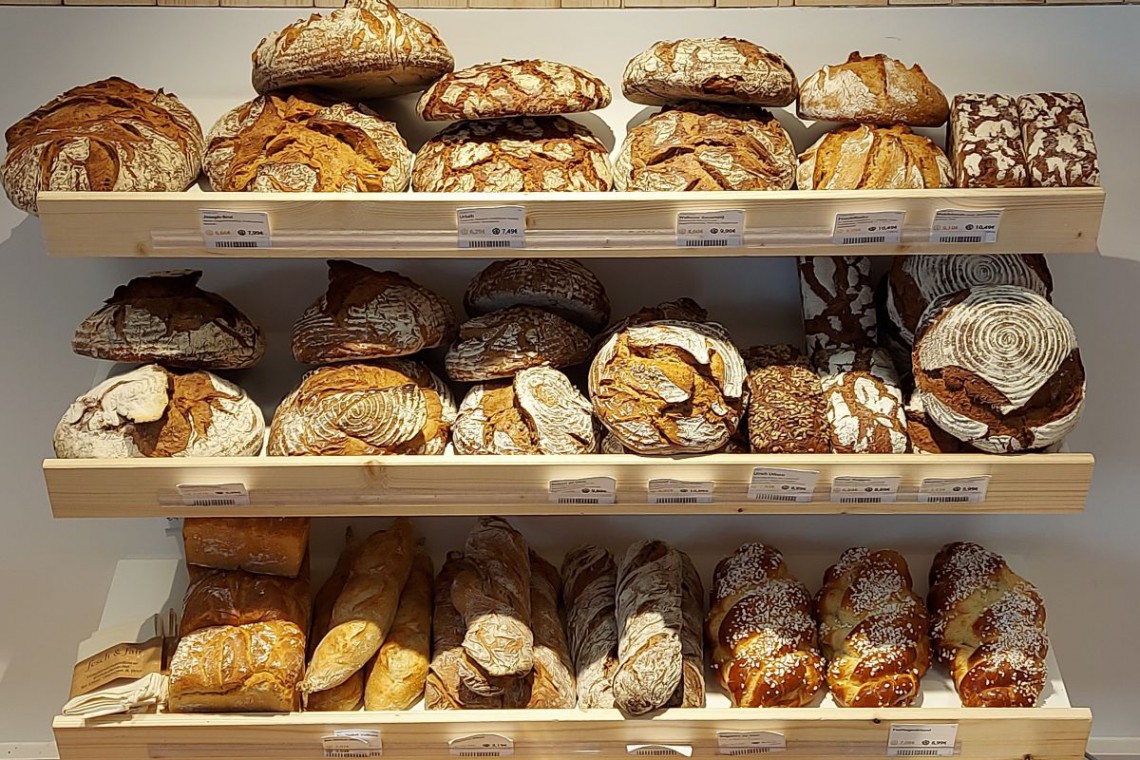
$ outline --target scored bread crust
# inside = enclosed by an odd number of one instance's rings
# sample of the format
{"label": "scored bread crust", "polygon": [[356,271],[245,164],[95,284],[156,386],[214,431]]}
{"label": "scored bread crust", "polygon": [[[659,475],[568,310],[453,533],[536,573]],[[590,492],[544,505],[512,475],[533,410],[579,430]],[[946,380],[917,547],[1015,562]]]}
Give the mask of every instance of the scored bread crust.
{"label": "scored bread crust", "polygon": [[951,187],[953,183],[953,170],[948,158],[932,140],[912,132],[907,126],[900,124],[888,127],[877,127],[865,124],[848,124],[824,135],[798,158],[797,185],[800,190],[871,189],[917,189]]}
{"label": "scored bread crust", "polygon": [[547,116],[596,110],[609,106],[611,99],[610,89],[602,80],[582,68],[548,60],[531,59],[527,60],[506,60],[496,63],[484,63],[444,75],[422,94],[416,105],[416,112],[426,121],[442,121],[468,119],[483,119],[520,116]]}
{"label": "scored bread crust", "polygon": [[883,54],[865,57],[854,51],[845,63],[826,66],[806,79],[800,86],[798,112],[801,117],[821,120],[888,125],[899,123],[914,126],[936,127],[945,123],[949,115],[949,105],[945,96],[930,80],[917,64],[909,68],[900,62]]}
{"label": "scored bread crust", "polygon": [[548,365],[556,369],[581,364],[588,359],[591,339],[585,331],[557,315],[532,306],[513,306],[471,319],[460,326],[458,338],[446,353],[445,364],[448,377],[457,382],[479,382],[510,377],[527,368]]}
{"label": "scored bread crust", "polygon": [[477,316],[511,306],[526,305],[538,307],[556,314],[593,333],[605,327],[610,317],[610,303],[603,285],[594,273],[574,259],[510,259],[493,262],[472,279],[464,294],[464,308],[470,316]]}

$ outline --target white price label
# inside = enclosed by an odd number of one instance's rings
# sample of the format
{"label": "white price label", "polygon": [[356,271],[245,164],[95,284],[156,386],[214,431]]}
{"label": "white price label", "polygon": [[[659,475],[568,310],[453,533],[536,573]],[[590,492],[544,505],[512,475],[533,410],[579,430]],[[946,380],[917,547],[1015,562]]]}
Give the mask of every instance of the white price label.
{"label": "white price label", "polygon": [[886,755],[894,757],[907,756],[954,756],[955,746],[958,727],[957,724],[903,724],[891,723]]}
{"label": "white price label", "polygon": [[504,735],[491,733],[483,733],[457,738],[449,742],[449,755],[456,757],[508,757],[513,755],[514,751],[513,739]]}
{"label": "white price label", "polygon": [[235,212],[222,210],[200,209],[200,226],[205,247],[209,249],[228,249],[267,248],[271,247],[271,238],[268,214],[264,212]]}
{"label": "white price label", "polygon": [[988,486],[991,476],[985,475],[976,477],[954,478],[925,478],[921,483],[917,499],[919,503],[981,503],[985,501]]}
{"label": "white price label", "polygon": [[559,504],[582,504],[611,505],[616,503],[616,480],[611,477],[592,477],[576,479],[558,480],[549,481],[549,502]]}
{"label": "white price label", "polygon": [[724,731],[717,734],[719,754],[736,756],[785,751],[786,747],[786,740],[783,734],[769,731],[758,731],[744,732]]}
{"label": "white price label", "polygon": [[484,207],[462,208],[456,210],[457,223],[458,245],[459,249],[494,248],[525,248],[525,209],[520,206],[502,206],[500,207]]}
{"label": "white price label", "polygon": [[674,756],[692,757],[693,750],[691,745],[642,744],[627,744],[627,754],[633,756],[649,756],[653,757]]}
{"label": "white price label", "polygon": [[322,746],[324,757],[329,758],[360,758],[379,757],[383,755],[383,750],[380,731],[368,729],[341,729],[322,737]]}
{"label": "white price label", "polygon": [[962,244],[991,244],[997,241],[998,231],[1003,211],[999,209],[974,211],[953,209],[944,209],[936,211],[931,227],[930,242],[935,243]]}
{"label": "white price label", "polygon": [[815,488],[819,475],[819,471],[776,468],[767,468],[759,467],[754,469],[748,491],[748,499],[754,501],[801,503],[810,503],[813,499]]}
{"label": "white price label", "polygon": [[860,477],[841,476],[834,478],[831,488],[831,501],[837,503],[854,504],[895,503],[902,476]]}
{"label": "white price label", "polygon": [[250,498],[246,487],[241,483],[217,484],[208,484],[203,485],[195,484],[177,484],[176,489],[184,506],[246,506],[250,504]]}
{"label": "white price label", "polygon": [[679,212],[677,216],[676,233],[676,247],[739,247],[743,246],[744,210],[725,210],[713,212]]}
{"label": "white price label", "polygon": [[839,245],[859,245],[897,243],[902,242],[902,232],[906,211],[884,211],[882,212],[854,213],[842,213],[836,214],[832,238],[833,243]]}
{"label": "white price label", "polygon": [[648,504],[708,504],[713,502],[714,483],[710,481],[686,481],[671,479],[653,479],[648,482]]}

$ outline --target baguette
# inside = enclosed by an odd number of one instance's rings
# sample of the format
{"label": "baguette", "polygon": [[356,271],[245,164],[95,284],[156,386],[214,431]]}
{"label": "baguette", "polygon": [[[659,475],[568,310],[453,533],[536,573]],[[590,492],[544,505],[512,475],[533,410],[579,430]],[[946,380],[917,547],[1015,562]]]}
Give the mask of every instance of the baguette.
{"label": "baguette", "polygon": [[433,568],[431,558],[424,550],[416,553],[411,572],[400,599],[393,625],[368,674],[364,694],[365,710],[408,710],[422,697],[430,662]]}

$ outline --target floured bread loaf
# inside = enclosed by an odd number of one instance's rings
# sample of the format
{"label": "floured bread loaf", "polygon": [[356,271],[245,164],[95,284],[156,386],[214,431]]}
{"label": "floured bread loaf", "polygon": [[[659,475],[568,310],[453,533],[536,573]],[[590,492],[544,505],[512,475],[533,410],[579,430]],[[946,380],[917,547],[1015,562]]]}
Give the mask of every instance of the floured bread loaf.
{"label": "floured bread loaf", "polygon": [[1043,297],[1021,287],[1001,285],[980,287],[943,297],[931,304],[923,316],[916,334],[913,361],[916,381],[927,416],[943,430],[983,451],[1001,453],[1046,447],[1060,441],[1077,425],[1085,400],[1085,376],[1075,333],[1070,322]]}
{"label": "floured bread loaf", "polygon": [[108,379],[81,396],[69,407],[56,427],[53,441],[57,458],[187,457],[252,456],[259,454],[264,437],[264,419],[258,406],[236,385],[205,371],[176,372],[151,364]]}
{"label": "floured bread loaf", "polygon": [[474,386],[461,403],[453,430],[453,443],[457,454],[574,454],[595,453],[598,449],[598,435],[591,405],[564,374],[548,366],[526,368],[509,380],[498,380]]}
{"label": "floured bread loaf", "polygon": [[593,333],[605,327],[610,318],[610,304],[603,285],[591,271],[574,259],[511,259],[494,262],[479,273],[468,286],[464,296],[464,307],[469,315],[477,316],[515,305],[535,306],[556,314]]}
{"label": "floured bread loaf", "polygon": [[884,349],[876,348],[833,352],[820,367],[821,382],[827,405],[826,416],[833,453],[907,453],[909,445],[903,395],[896,369]]}
{"label": "floured bread loaf", "polygon": [[521,117],[458,122],[447,127],[424,144],[416,156],[412,174],[412,188],[418,192],[526,192],[609,191],[613,183],[607,148],[585,127],[559,116]]}
{"label": "floured bread loaf", "polygon": [[877,316],[874,306],[870,256],[818,256],[798,258],[803,319],[809,359],[819,367],[819,358],[836,351],[873,346],[875,341]]}
{"label": "floured bread loaf", "polygon": [[831,449],[826,417],[826,403],[819,377],[803,354],[790,344],[755,346],[743,355],[748,372],[747,430],[751,451],[755,453],[829,453]]}
{"label": "floured bread loaf", "polygon": [[686,297],[643,308],[619,320],[612,325],[595,340],[596,347],[600,347],[613,335],[631,326],[656,321],[707,322],[709,317],[708,312],[694,300]]}
{"label": "floured bread loaf", "polygon": [[629,130],[614,160],[614,185],[620,191],[759,190],[789,190],[794,185],[797,166],[795,148],[788,133],[772,115],[761,109],[688,103],[659,113]]}
{"label": "floured bread loaf", "polygon": [[931,453],[935,454],[964,453],[975,451],[968,443],[959,440],[933,423],[927,415],[919,392],[913,392],[906,405],[905,412],[907,424],[907,433],[913,453]]}
{"label": "floured bread loaf", "polygon": [[204,167],[214,191],[297,192],[400,192],[408,187],[412,155],[394,123],[384,120],[359,103],[341,102],[309,89],[262,95],[225,113],[209,132]]}
{"label": "floured bread loaf", "polygon": [[345,8],[323,15],[315,14],[292,24],[262,40],[253,54],[253,86],[261,94],[290,87],[311,86],[359,98],[384,98],[420,90],[453,69],[454,60],[433,25],[408,15],[386,0],[348,0]]}
{"label": "floured bread loaf", "polygon": [[826,134],[799,157],[800,162],[797,172],[797,187],[802,190],[873,189],[916,189],[949,187],[953,186],[953,168],[943,151],[930,139],[914,133],[904,125],[878,127],[862,124],[849,124]]}
{"label": "floured bread loaf", "polygon": [[608,106],[611,100],[610,90],[603,81],[579,67],[545,60],[504,60],[497,63],[485,63],[444,75],[421,96],[416,105],[416,112],[426,121],[439,121],[527,116],[547,116],[596,110]]}
{"label": "floured bread loaf", "polygon": [[689,100],[780,107],[789,105],[796,99],[798,88],[794,72],[782,57],[746,40],[723,37],[718,38],[694,38],[658,42],[629,61],[623,75],[623,93],[629,101],[647,105],[666,105]]}
{"label": "floured bread loaf", "polygon": [[948,129],[947,150],[955,169],[955,186],[962,188],[1000,187],[1028,187],[1029,182],[1016,101],[1011,97],[999,94],[960,94],[953,98]]}
{"label": "floured bread loaf", "polygon": [[389,359],[321,367],[307,374],[299,386],[281,402],[273,418],[269,434],[267,454],[287,456],[327,455],[443,454],[457,413],[454,402],[446,385],[423,365],[409,360]]}
{"label": "floured bread loaf", "polygon": [[898,124],[932,127],[945,123],[949,115],[949,106],[945,95],[929,79],[918,64],[908,68],[900,62],[881,54],[865,57],[854,51],[845,63],[825,67],[807,78],[800,86],[798,112],[801,117],[821,120],[885,125]]}
{"label": "floured bread loaf", "polygon": [[1031,183],[1034,187],[1098,186],[1100,179],[1096,148],[1082,98],[1074,93],[1038,93],[1020,96],[1017,102],[1023,141]]}
{"label": "floured bread loaf", "polygon": [[448,376],[456,382],[476,382],[511,377],[523,369],[544,365],[559,368],[582,364],[589,356],[590,336],[580,328],[557,315],[532,306],[513,306],[466,321],[460,326],[458,338],[448,351],[445,361]]}
{"label": "floured bread loaf", "polygon": [[328,290],[307,309],[293,327],[292,338],[293,357],[299,362],[313,364],[410,355],[439,346],[449,340],[456,328],[455,315],[447,301],[435,293],[394,272],[379,272],[348,261],[330,260]]}
{"label": "floured bread loaf", "polygon": [[177,97],[164,91],[145,89],[115,76],[68,90],[11,126],[6,132],[7,154],[0,168],[0,180],[10,201],[18,208],[33,214],[37,211],[36,198],[39,191],[183,191],[196,180],[202,164],[204,141],[200,123]]}
{"label": "floured bread loaf", "polygon": [[[709,453],[726,454],[738,454],[749,453],[749,446],[746,433],[743,424],[737,432],[724,446]],[[637,453],[625,447],[621,442],[612,432],[604,431],[602,437],[599,454],[634,454]]]}
{"label": "floured bread loaf", "polygon": [[590,368],[589,393],[599,419],[625,447],[641,454],[692,453],[713,451],[725,445],[737,430],[745,410],[745,363],[724,329],[718,324],[675,321],[657,321],[629,327],[609,337],[597,354]]}

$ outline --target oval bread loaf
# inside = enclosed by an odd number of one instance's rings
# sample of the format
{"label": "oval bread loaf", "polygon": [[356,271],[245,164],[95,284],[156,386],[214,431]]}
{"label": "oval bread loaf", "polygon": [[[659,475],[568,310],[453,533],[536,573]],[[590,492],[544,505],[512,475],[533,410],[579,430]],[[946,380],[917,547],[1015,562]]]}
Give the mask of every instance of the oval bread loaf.
{"label": "oval bread loaf", "polygon": [[515,305],[528,305],[538,307],[558,315],[593,333],[605,327],[610,318],[610,303],[602,283],[590,270],[574,259],[511,259],[494,262],[473,278],[464,294],[464,307],[469,315],[477,316]]}
{"label": "oval bread loaf", "polygon": [[449,349],[445,361],[448,376],[456,382],[478,382],[510,377],[524,369],[544,365],[559,368],[582,364],[588,357],[591,339],[585,331],[555,314],[530,306],[514,306],[468,320],[460,326],[458,339]]}
{"label": "oval bread loaf", "polygon": [[874,189],[916,189],[952,187],[952,166],[943,151],[930,139],[913,133],[906,125],[878,127],[862,124],[845,125],[824,135],[799,157],[800,162],[797,172],[797,185],[800,190]]}
{"label": "oval bread loaf", "polygon": [[801,117],[821,120],[885,125],[898,124],[932,127],[943,125],[949,117],[949,104],[943,92],[933,84],[918,65],[908,68],[900,62],[881,54],[865,57],[854,51],[845,63],[825,67],[807,78],[800,86],[798,112]]}
{"label": "oval bread loaf", "polygon": [[547,116],[596,110],[608,106],[611,100],[610,89],[601,79],[578,67],[550,60],[506,60],[496,63],[484,63],[445,75],[433,84],[418,100],[415,111],[426,121],[443,121],[467,119],[483,119],[522,116]]}

